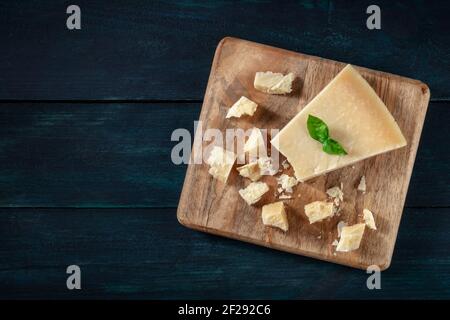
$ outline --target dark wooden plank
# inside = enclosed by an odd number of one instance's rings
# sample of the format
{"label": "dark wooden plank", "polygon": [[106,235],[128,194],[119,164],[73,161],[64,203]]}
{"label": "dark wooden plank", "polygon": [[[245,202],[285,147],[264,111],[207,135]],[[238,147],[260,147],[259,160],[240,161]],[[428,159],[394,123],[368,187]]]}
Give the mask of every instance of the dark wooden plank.
{"label": "dark wooden plank", "polygon": [[223,36],[233,36],[301,52],[338,60],[419,79],[429,84],[433,98],[449,98],[450,39],[448,33],[450,22],[447,16],[450,4],[442,1],[399,1],[383,0],[377,1],[382,13],[382,30],[371,31],[366,28],[366,9],[373,1],[313,1],[279,2],[255,1],[239,3],[224,1],[174,1],[168,2],[137,0],[131,3],[124,1],[76,1],[82,11],[82,30],[70,31],[66,29],[66,1],[9,1],[0,3],[0,36],[2,43],[0,58],[0,99],[202,99],[215,47]]}
{"label": "dark wooden plank", "polygon": [[[381,275],[382,290],[371,291],[366,288],[367,274],[362,271],[192,231],[178,224],[175,209],[0,209],[0,231],[2,244],[0,250],[0,298],[158,298],[162,299],[209,298],[265,298],[282,299],[301,298],[322,299],[349,298],[450,298],[450,250],[448,244],[450,237],[450,209],[407,209],[403,217],[392,266]],[[82,275],[82,288],[79,292],[66,290],[66,267],[72,264],[80,265]]]}
{"label": "dark wooden plank", "polygon": [[33,207],[62,206],[88,207],[109,206],[164,206],[177,204],[186,169],[185,165],[174,165],[171,160],[171,147],[177,143],[171,141],[172,131],[178,128],[186,128],[193,132],[194,120],[198,119],[199,104],[168,105],[162,104],[56,104],[9,104],[0,106],[0,206],[29,206]]}
{"label": "dark wooden plank", "polygon": [[[20,104],[2,103],[0,109],[0,206],[53,207],[177,207],[186,169],[186,165],[173,165],[170,156],[172,147],[177,143],[170,141],[172,131],[177,128],[187,128],[192,134],[194,122],[199,117],[200,104],[78,104],[42,103]],[[450,206],[450,150],[445,148],[450,131],[450,103],[430,103],[406,202],[406,206]]]}

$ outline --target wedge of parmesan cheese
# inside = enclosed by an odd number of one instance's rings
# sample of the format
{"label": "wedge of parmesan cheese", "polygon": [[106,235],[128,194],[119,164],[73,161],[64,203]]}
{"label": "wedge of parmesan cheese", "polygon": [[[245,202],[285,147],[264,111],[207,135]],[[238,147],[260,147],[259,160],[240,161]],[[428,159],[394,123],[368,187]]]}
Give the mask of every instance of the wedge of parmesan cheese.
{"label": "wedge of parmesan cheese", "polygon": [[377,230],[375,222],[373,215],[371,211],[367,209],[363,209],[363,216],[365,224],[366,224],[370,229]]}
{"label": "wedge of parmesan cheese", "polygon": [[[296,178],[301,182],[376,155],[406,146],[406,141],[398,125],[383,102],[367,82],[352,66],[348,65],[313,99],[270,141],[288,160],[294,170]],[[323,120],[329,128],[329,135],[338,142],[347,151],[348,155],[334,155],[326,153],[322,149],[322,144],[310,137],[307,127],[307,119],[310,114]]]}
{"label": "wedge of parmesan cheese", "polygon": [[237,117],[239,118],[243,115],[247,115],[252,116],[255,112],[257,108],[258,105],[254,102],[244,96],[242,96],[228,111],[226,118]]}
{"label": "wedge of parmesan cheese", "polygon": [[263,224],[269,226],[277,227],[286,232],[288,229],[288,221],[286,211],[284,205],[284,203],[280,201],[281,202],[277,202],[265,205],[262,208],[262,216]]}
{"label": "wedge of parmesan cheese", "polygon": [[358,191],[365,193],[366,191],[366,181],[365,176],[362,176],[359,184],[357,188]]}
{"label": "wedge of parmesan cheese", "polygon": [[210,166],[209,173],[216,179],[225,183],[227,180],[234,163],[236,159],[235,153],[229,151],[217,146],[214,146],[206,162]]}
{"label": "wedge of parmesan cheese", "polygon": [[261,177],[261,170],[258,161],[254,161],[243,166],[237,168],[238,171],[241,176],[248,178],[254,182],[260,179]]}
{"label": "wedge of parmesan cheese", "polygon": [[266,192],[270,190],[267,184],[263,182],[253,182],[246,187],[246,188],[239,190],[239,193],[242,198],[246,201],[248,205],[251,205],[259,201]]}
{"label": "wedge of parmesan cheese", "polygon": [[304,206],[306,216],[308,217],[310,224],[320,221],[329,217],[333,216],[334,212],[333,207],[333,203],[329,202],[321,201],[315,201]]}
{"label": "wedge of parmesan cheese", "polygon": [[345,252],[353,251],[359,248],[362,237],[364,233],[365,227],[365,223],[361,223],[350,226],[343,227],[341,235],[336,251]]}
{"label": "wedge of parmesan cheese", "polygon": [[254,87],[258,90],[266,93],[273,94],[281,94],[290,93],[292,90],[292,83],[295,78],[294,74],[290,73],[286,75],[279,73],[274,73],[270,71],[266,72],[257,72],[255,76],[254,83]]}

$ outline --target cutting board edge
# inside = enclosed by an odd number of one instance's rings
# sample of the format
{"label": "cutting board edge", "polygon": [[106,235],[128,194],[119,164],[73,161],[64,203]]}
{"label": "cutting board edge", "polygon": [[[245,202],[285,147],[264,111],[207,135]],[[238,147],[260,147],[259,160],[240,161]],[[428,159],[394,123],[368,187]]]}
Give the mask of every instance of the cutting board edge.
{"label": "cutting board edge", "polygon": [[217,46],[215,51],[214,60],[211,70],[213,70],[214,64],[218,62],[218,58],[223,47],[227,42],[243,42],[257,47],[261,47],[272,50],[289,54],[289,55],[298,56],[311,60],[315,60],[324,63],[335,65],[342,65],[343,68],[346,64],[350,64],[354,67],[359,71],[367,72],[371,73],[375,73],[379,76],[397,80],[404,82],[407,82],[413,85],[417,86],[421,89],[423,94],[427,94],[429,100],[430,93],[430,89],[428,85],[424,82],[420,80],[384,71],[376,70],[346,62],[341,61],[303,53],[281,48],[279,48],[263,43],[259,43],[252,41],[231,36],[226,36],[221,39]]}
{"label": "cutting board edge", "polygon": [[[263,247],[270,249],[274,249],[279,251],[319,260],[350,268],[354,268],[366,271],[368,267],[375,264],[353,263],[348,263],[348,261],[339,262],[335,259],[330,258],[330,259],[318,254],[316,256],[313,252],[302,250],[296,250],[288,247],[254,239],[249,237],[245,237],[231,232],[227,232],[222,230],[210,228],[198,224],[192,223],[183,218],[188,217],[178,209],[177,212],[177,219],[179,223],[185,227],[193,230],[240,241]],[[380,271],[384,271],[390,267],[392,260],[392,252],[383,263],[376,264],[380,269]]]}

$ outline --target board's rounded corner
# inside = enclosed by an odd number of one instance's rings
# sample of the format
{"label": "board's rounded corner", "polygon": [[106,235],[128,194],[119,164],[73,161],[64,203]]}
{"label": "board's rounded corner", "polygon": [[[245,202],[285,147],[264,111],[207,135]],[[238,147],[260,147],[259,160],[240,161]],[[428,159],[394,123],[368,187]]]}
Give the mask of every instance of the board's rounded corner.
{"label": "board's rounded corner", "polygon": [[179,223],[180,224],[184,226],[189,228],[190,223],[189,222],[184,215],[182,215],[178,210],[177,215],[177,219]]}
{"label": "board's rounded corner", "polygon": [[219,47],[223,46],[226,42],[233,41],[237,40],[237,39],[231,36],[226,36],[222,38],[219,42],[217,47]]}
{"label": "board's rounded corner", "polygon": [[392,259],[390,258],[383,258],[379,263],[375,264],[379,269],[380,271],[384,271],[388,269],[391,265]]}
{"label": "board's rounded corner", "polygon": [[222,48],[226,43],[236,41],[237,39],[233,37],[229,36],[224,36],[219,42],[217,46],[215,51],[215,55],[216,55],[220,52]]}
{"label": "board's rounded corner", "polygon": [[427,84],[423,82],[418,80],[418,86],[420,89],[422,94],[425,96],[426,100],[429,100],[431,95],[431,92],[429,87],[428,84]]}

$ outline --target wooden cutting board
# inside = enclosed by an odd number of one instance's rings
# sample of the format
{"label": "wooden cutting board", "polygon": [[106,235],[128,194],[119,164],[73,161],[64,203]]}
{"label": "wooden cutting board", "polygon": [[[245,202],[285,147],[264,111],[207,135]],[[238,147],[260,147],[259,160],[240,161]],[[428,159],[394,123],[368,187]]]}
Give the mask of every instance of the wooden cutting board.
{"label": "wooden cutting board", "polygon": [[[265,204],[275,201],[276,177],[266,176],[261,180],[269,184],[272,189],[254,206],[248,206],[238,194],[238,190],[247,186],[251,181],[240,176],[234,167],[226,184],[214,179],[208,173],[209,166],[205,164],[189,164],[177,212],[178,220],[187,227],[297,254],[363,269],[371,265],[378,265],[382,271],[390,265],[409,182],[412,171],[430,95],[428,87],[419,81],[364,68],[356,67],[363,77],[367,80],[387,106],[396,120],[408,142],[406,147],[361,161],[354,165],[340,169],[300,184],[294,188],[293,199],[284,201],[288,209],[289,231],[285,233],[275,228],[266,227],[262,224],[261,207]],[[331,81],[346,64],[284,50],[234,38],[225,38],[219,44],[216,51],[200,117],[203,131],[209,128],[218,128],[224,133],[226,128],[282,128],[313,98]],[[369,208],[374,214],[378,230],[366,229],[360,248],[348,253],[336,252],[332,243],[337,237],[337,223],[343,221],[352,224],[362,221],[363,208]],[[327,199],[326,189],[343,183],[344,200],[340,214],[328,220],[310,225],[304,213],[304,205],[313,201]],[[285,73],[293,72],[296,77],[291,95],[270,95],[255,90],[253,86],[254,74],[259,71],[269,71]],[[243,95],[259,104],[257,112],[251,117],[224,119],[229,107]],[[367,192],[363,194],[355,189],[364,174],[367,182]],[[194,141],[205,147],[212,142],[203,142],[198,127]],[[283,171],[293,176],[292,168]]]}

